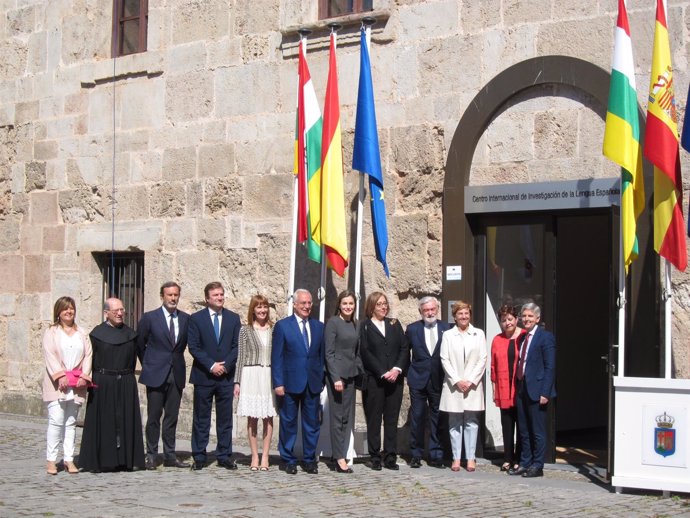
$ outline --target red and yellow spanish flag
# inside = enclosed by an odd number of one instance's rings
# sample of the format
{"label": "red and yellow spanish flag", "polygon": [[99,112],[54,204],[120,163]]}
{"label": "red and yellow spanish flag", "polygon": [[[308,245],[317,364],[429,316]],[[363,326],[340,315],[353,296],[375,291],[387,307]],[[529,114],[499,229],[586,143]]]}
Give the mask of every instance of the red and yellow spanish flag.
{"label": "red and yellow spanish flag", "polygon": [[299,44],[297,123],[296,127],[294,172],[298,179],[298,224],[297,241],[306,244],[308,258],[316,262],[321,262],[320,236],[321,188],[321,148],[322,118],[306,59],[306,43],[304,39]]}
{"label": "red and yellow spanish flag", "polygon": [[659,254],[670,262],[680,271],[685,271],[687,264],[687,255],[682,206],[682,182],[679,152],[679,141],[670,46],[663,0],[657,0],[656,22],[648,104],[647,121],[644,148],[644,155],[654,166],[654,248]]}
{"label": "red and yellow spanish flag", "polygon": [[324,107],[322,142],[321,173],[321,241],[324,246],[329,267],[342,277],[348,262],[348,256],[344,204],[343,169],[337,69],[335,47],[335,35],[331,34],[330,44],[329,69]]}

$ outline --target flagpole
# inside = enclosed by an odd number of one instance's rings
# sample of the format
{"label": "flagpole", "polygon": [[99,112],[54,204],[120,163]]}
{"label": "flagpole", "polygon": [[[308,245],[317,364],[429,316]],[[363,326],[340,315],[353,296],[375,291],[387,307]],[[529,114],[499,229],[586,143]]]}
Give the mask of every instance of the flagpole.
{"label": "flagpole", "polygon": [[624,240],[623,216],[622,212],[623,204],[623,196],[622,179],[621,177],[620,202],[621,213],[619,219],[619,281],[618,320],[618,349],[617,366],[613,373],[621,377],[625,377],[625,337],[626,307],[627,303],[626,296],[626,280]]}
{"label": "flagpole", "polygon": [[[298,218],[299,176],[295,170],[294,174],[293,191],[293,210],[292,233],[291,244],[290,267],[287,300],[287,315],[291,315],[293,311],[293,296],[295,289],[296,256],[297,244]],[[304,47],[305,55],[306,53],[307,36],[313,31],[308,29],[299,29],[300,38],[299,45]],[[298,89],[300,88],[299,73],[298,74]]]}
{"label": "flagpole", "polygon": [[672,305],[673,289],[671,283],[671,263],[665,258],[665,282],[663,294],[664,306],[664,348],[665,362],[664,375],[665,379],[671,379],[672,355]]}
{"label": "flagpole", "polygon": [[[358,316],[361,316],[361,300],[360,287],[361,285],[362,249],[363,214],[364,208],[365,188],[364,173],[359,172],[359,185],[357,211],[356,234],[355,274],[354,286],[354,290],[356,297]],[[372,17],[366,17],[362,19],[362,24],[365,29],[365,35],[369,56],[371,56],[370,48],[371,36],[371,27],[377,20]]]}

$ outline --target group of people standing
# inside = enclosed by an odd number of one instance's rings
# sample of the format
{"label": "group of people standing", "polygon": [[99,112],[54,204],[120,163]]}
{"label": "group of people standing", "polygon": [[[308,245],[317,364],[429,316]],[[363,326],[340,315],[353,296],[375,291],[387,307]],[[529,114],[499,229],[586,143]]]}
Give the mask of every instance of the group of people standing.
{"label": "group of people standing", "polygon": [[[169,281],[160,288],[161,307],[144,314],[135,331],[125,325],[123,302],[113,297],[105,301],[104,320],[88,336],[76,323],[76,303],[67,296],[55,302],[53,321],[43,339],[46,367],[42,395],[48,406],[47,473],[57,474],[58,447],[63,444],[65,471],[79,472],[74,460],[75,426],[79,407],[88,395],[79,463],[81,469],[93,472],[158,468],[158,443],[162,435],[164,466],[200,470],[206,466],[212,410],[215,399],[217,447],[214,455],[220,468],[237,469],[232,450],[233,400],[237,399],[237,416],[246,417],[252,471],[268,471],[274,416],[280,415],[278,448],[286,473],[297,474],[298,459],[295,447],[301,423],[303,471],[318,474],[318,443],[321,425],[321,394],[325,384],[328,393],[331,443],[335,472],[353,473],[349,446],[354,423],[356,389],[361,389],[367,428],[367,444],[371,470],[397,470],[397,427],[406,375],[411,397],[411,468],[420,468],[425,448],[425,428],[429,421],[428,465],[444,468],[440,413],[447,412],[453,471],[460,471],[463,457],[467,471],[474,471],[480,412],[484,410],[483,380],[487,362],[485,333],[471,325],[471,305],[458,300],[451,308],[455,326],[439,321],[439,300],[427,296],[418,303],[421,319],[404,329],[397,319],[388,317],[389,303],[385,293],[375,291],[365,301],[365,319],[356,322],[356,294],[348,289],[339,294],[335,315],[324,324],[310,317],[313,298],[308,290],[298,289],[293,296],[293,315],[273,323],[268,299],[260,294],[251,297],[245,326],[237,314],[224,308],[224,289],[220,282],[209,283],[204,290],[206,307],[191,315],[178,309],[181,286]],[[502,469],[518,476],[541,476],[545,449],[546,405],[554,396],[555,342],[551,334],[539,328],[539,307],[529,303],[522,308],[523,329],[517,327],[516,310],[505,305],[498,313],[503,332],[492,341],[491,377],[496,405],[501,409],[506,461]],[[193,385],[192,464],[186,463],[176,457],[175,440],[179,409],[186,378],[185,347],[194,359],[189,380]],[[142,365],[139,382],[146,386],[147,414],[144,445],[135,371],[137,357]],[[259,448],[259,420],[262,424],[261,452]],[[517,427],[517,449],[512,439]]]}

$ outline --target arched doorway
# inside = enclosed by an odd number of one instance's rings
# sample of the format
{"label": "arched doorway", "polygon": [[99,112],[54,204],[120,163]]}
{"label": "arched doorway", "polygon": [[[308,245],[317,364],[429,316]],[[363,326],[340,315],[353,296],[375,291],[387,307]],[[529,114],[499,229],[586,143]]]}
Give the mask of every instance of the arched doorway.
{"label": "arched doorway", "polygon": [[[551,325],[577,318],[575,306],[588,303],[586,298],[574,299],[568,291],[578,287],[565,272],[577,273],[576,265],[564,259],[566,244],[576,237],[586,240],[586,233],[579,232],[585,219],[590,232],[607,235],[597,253],[598,263],[585,266],[607,281],[606,293],[601,295],[608,310],[605,315],[599,314],[599,325],[609,350],[617,344],[615,329],[617,281],[615,274],[617,247],[617,208],[592,213],[548,211],[497,215],[489,214],[482,218],[467,215],[465,209],[465,189],[470,183],[470,172],[477,145],[487,128],[510,100],[530,89],[553,85],[565,85],[589,96],[605,110],[607,104],[610,74],[599,67],[580,59],[563,56],[544,56],[518,63],[500,73],[483,88],[469,105],[454,134],[447,159],[444,187],[443,238],[443,297],[446,308],[452,300],[463,299],[473,301],[475,307],[474,320],[480,327],[487,322],[487,313],[493,310],[486,302],[489,280],[487,276],[487,229],[509,223],[538,225],[547,258],[539,267],[547,269],[538,273],[548,282],[541,289],[550,293],[548,329],[555,331],[562,358],[572,358],[577,339],[571,336],[568,326],[562,325],[562,333]],[[659,372],[658,303],[658,260],[651,246],[651,210],[647,210],[638,223],[638,235],[642,252],[628,279],[628,303],[626,307],[626,375],[656,376]],[[578,402],[577,407],[565,408],[571,422],[566,426],[571,429],[577,425],[578,415],[586,410],[584,402]],[[607,369],[596,349],[592,348],[585,362],[594,369]],[[560,377],[565,389],[563,405],[571,405],[565,395],[570,393],[573,401],[576,393],[566,371]],[[554,411],[551,434],[551,460],[553,460],[559,424]],[[646,207],[651,207],[651,168],[645,163],[648,202]],[[604,399],[606,412],[610,416],[612,412],[608,391],[598,391],[595,397]],[[604,449],[610,451],[611,428],[607,421]],[[608,386],[616,365],[610,363],[607,379]],[[558,236],[564,239],[559,247]]]}

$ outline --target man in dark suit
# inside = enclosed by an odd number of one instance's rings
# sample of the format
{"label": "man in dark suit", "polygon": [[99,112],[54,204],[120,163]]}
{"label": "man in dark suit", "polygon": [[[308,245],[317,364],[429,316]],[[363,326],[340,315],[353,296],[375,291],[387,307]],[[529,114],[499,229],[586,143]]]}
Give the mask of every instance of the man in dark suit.
{"label": "man in dark suit", "polygon": [[298,430],[298,416],[301,411],[304,468],[307,473],[318,474],[316,451],[320,430],[320,395],[324,385],[324,323],[309,318],[312,306],[312,297],[309,291],[299,288],[294,294],[294,314],[277,322],[274,328],[272,342],[272,382],[275,394],[283,399],[280,407],[279,452],[286,465],[286,474],[297,474],[297,460],[293,452]]}
{"label": "man in dark suit", "polygon": [[419,311],[422,319],[409,325],[406,330],[411,352],[411,361],[407,380],[410,394],[411,410],[410,443],[411,455],[410,468],[420,468],[424,451],[426,422],[428,413],[430,426],[428,466],[443,468],[443,451],[439,434],[439,405],[444,374],[440,359],[440,345],[443,332],[450,328],[450,324],[438,320],[439,302],[435,297],[426,296],[419,301]]}
{"label": "man in dark suit", "polygon": [[547,411],[549,402],[556,396],[555,385],[556,347],[554,335],[538,326],[541,310],[535,303],[527,303],[522,308],[521,316],[523,327],[527,332],[521,342],[516,377],[518,381],[517,408],[522,450],[519,467],[510,469],[509,474],[532,478],[543,476],[544,459],[546,448]]}
{"label": "man in dark suit", "polygon": [[144,313],[138,325],[137,350],[139,359],[142,366],[139,382],[146,386],[147,400],[146,447],[147,445],[146,468],[152,470],[156,468],[156,460],[161,432],[160,421],[164,411],[162,435],[164,454],[164,463],[165,467],[189,468],[189,464],[177,460],[175,449],[176,429],[182,393],[185,383],[186,367],[184,353],[187,343],[189,315],[177,309],[181,290],[179,285],[174,282],[167,282],[161,286],[160,293],[162,306],[155,310]]}
{"label": "man in dark suit", "polygon": [[193,421],[192,438],[193,470],[200,470],[205,466],[206,456],[206,448],[208,444],[213,402],[215,397],[216,409],[216,428],[217,442],[216,457],[219,466],[232,470],[238,469],[232,457],[232,445],[234,373],[238,354],[238,341],[241,324],[237,314],[224,308],[224,288],[220,282],[210,282],[204,289],[207,307],[195,313],[190,317],[189,336],[188,340],[189,350],[194,359],[189,382],[194,385]]}

